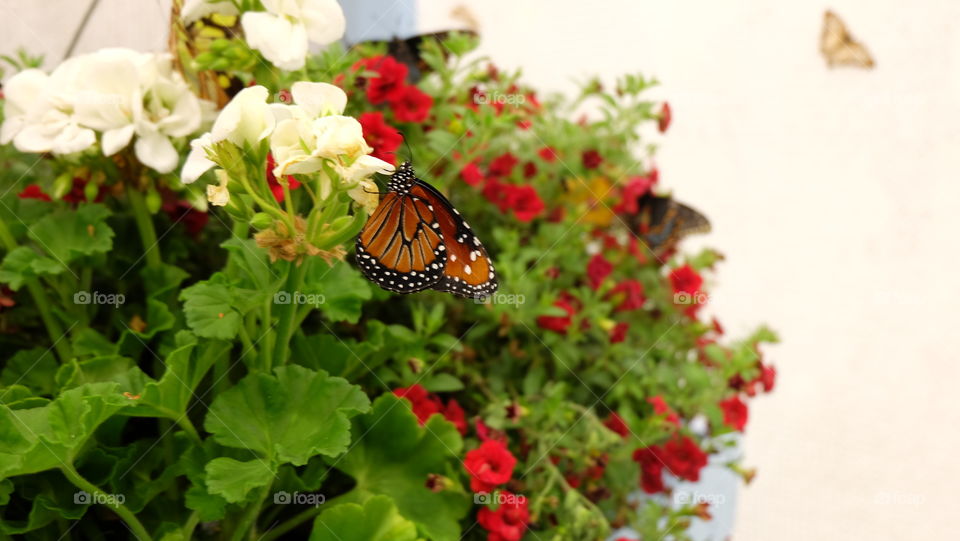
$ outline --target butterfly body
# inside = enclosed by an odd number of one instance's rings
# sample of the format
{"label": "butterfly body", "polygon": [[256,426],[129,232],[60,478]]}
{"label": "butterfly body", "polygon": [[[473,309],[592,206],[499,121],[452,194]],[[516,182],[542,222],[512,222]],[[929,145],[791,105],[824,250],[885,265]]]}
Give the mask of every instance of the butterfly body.
{"label": "butterfly body", "polygon": [[469,298],[483,298],[495,292],[498,286],[493,264],[482,244],[456,209],[439,191],[416,177],[409,162],[404,162],[388,181],[388,191],[356,240],[358,266],[367,278],[386,290],[402,293],[411,293],[428,289],[434,289]]}
{"label": "butterfly body", "polygon": [[709,232],[711,228],[710,223],[704,215],[694,209],[667,196],[658,196],[648,193],[640,198],[638,202],[638,211],[635,224],[638,233],[651,250],[659,254],[669,251],[684,237],[693,234]]}

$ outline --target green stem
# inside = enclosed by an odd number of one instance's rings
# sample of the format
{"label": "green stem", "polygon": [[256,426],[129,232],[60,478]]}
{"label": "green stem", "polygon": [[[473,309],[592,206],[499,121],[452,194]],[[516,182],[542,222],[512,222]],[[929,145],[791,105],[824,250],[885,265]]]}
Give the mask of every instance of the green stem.
{"label": "green stem", "polygon": [[234,531],[231,537],[232,541],[240,541],[249,530],[252,539],[256,539],[256,520],[258,517],[264,501],[269,493],[272,486],[272,482],[265,486],[256,500],[249,505],[237,527]]}
{"label": "green stem", "polygon": [[286,284],[287,293],[290,297],[291,303],[282,306],[277,331],[277,339],[274,356],[275,362],[281,365],[285,364],[289,350],[289,345],[294,329],[294,323],[299,305],[294,300],[301,287],[304,271],[305,263],[299,265],[294,262],[290,262],[291,267],[288,272]]}
{"label": "green stem", "polygon": [[266,329],[266,335],[263,337],[264,343],[263,347],[258,350],[262,357],[261,362],[265,372],[269,373],[272,368],[272,353],[274,346],[274,332],[272,324],[272,307],[274,299],[271,296],[265,299],[263,307],[263,315],[262,328]]}
{"label": "green stem", "polygon": [[325,510],[333,507],[334,503],[348,495],[353,495],[353,489],[351,491],[325,502],[322,506],[317,506],[306,510],[285,521],[269,531],[264,533],[259,539],[259,541],[272,541],[305,522],[315,517]]}
{"label": "green stem", "polygon": [[193,539],[193,532],[199,522],[199,513],[195,510],[188,518],[182,529],[184,539]]}
{"label": "green stem", "polygon": [[[113,507],[114,512],[124,521],[139,541],[150,541],[151,537],[137,517],[127,508],[121,504],[108,507]],[[87,492],[93,497],[98,494],[109,496],[96,486],[81,476],[72,465],[64,465],[60,469],[71,483],[82,490]]]}
{"label": "green stem", "polygon": [[135,188],[131,182],[127,182],[126,187],[127,195],[133,210],[133,215],[141,238],[141,242],[145,251],[145,256],[148,266],[157,266],[162,264],[162,260],[156,233],[151,216],[147,208],[143,195]]}
{"label": "green stem", "polygon": [[[50,302],[46,292],[36,277],[25,280],[25,284],[32,297],[56,351],[61,363],[66,363],[73,358],[72,350],[68,340],[63,340],[65,334],[60,323],[53,315]],[[9,253],[18,247],[17,243],[4,221],[0,218],[0,241]]]}

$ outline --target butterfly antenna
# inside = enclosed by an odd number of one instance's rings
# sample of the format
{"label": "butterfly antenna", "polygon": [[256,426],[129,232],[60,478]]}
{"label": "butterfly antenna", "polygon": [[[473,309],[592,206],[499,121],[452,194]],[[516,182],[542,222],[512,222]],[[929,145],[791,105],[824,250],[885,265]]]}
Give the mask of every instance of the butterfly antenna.
{"label": "butterfly antenna", "polygon": [[404,133],[400,131],[397,132],[402,136],[403,142],[407,149],[408,153],[408,161],[413,162],[414,160],[413,154],[412,150]]}

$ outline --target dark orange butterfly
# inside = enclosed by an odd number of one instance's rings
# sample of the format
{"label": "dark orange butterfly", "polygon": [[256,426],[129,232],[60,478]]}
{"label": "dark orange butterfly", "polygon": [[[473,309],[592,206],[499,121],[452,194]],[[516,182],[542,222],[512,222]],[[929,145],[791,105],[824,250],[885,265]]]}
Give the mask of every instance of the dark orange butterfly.
{"label": "dark orange butterfly", "polygon": [[357,260],[361,270],[367,278],[384,289],[401,293],[411,293],[431,288],[467,298],[484,298],[496,291],[498,284],[493,264],[483,245],[460,214],[442,194],[430,185],[416,177],[410,162],[406,160],[389,179],[387,193],[367,222],[356,241]]}

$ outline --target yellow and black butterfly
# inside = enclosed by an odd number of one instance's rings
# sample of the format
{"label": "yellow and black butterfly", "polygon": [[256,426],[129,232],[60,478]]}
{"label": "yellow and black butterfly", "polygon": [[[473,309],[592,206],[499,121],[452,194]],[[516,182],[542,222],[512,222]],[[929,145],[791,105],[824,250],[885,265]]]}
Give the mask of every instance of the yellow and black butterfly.
{"label": "yellow and black butterfly", "polygon": [[632,224],[635,231],[652,251],[658,255],[666,253],[672,250],[680,240],[689,235],[709,232],[711,228],[710,222],[704,215],[687,205],[679,202],[668,196],[657,196],[648,192],[638,199],[638,212],[632,219]]}
{"label": "yellow and black butterfly", "polygon": [[821,38],[820,49],[830,67],[839,66],[851,66],[869,69],[874,66],[874,61],[864,45],[853,39],[845,25],[837,15],[828,10],[824,15],[824,23]]}

